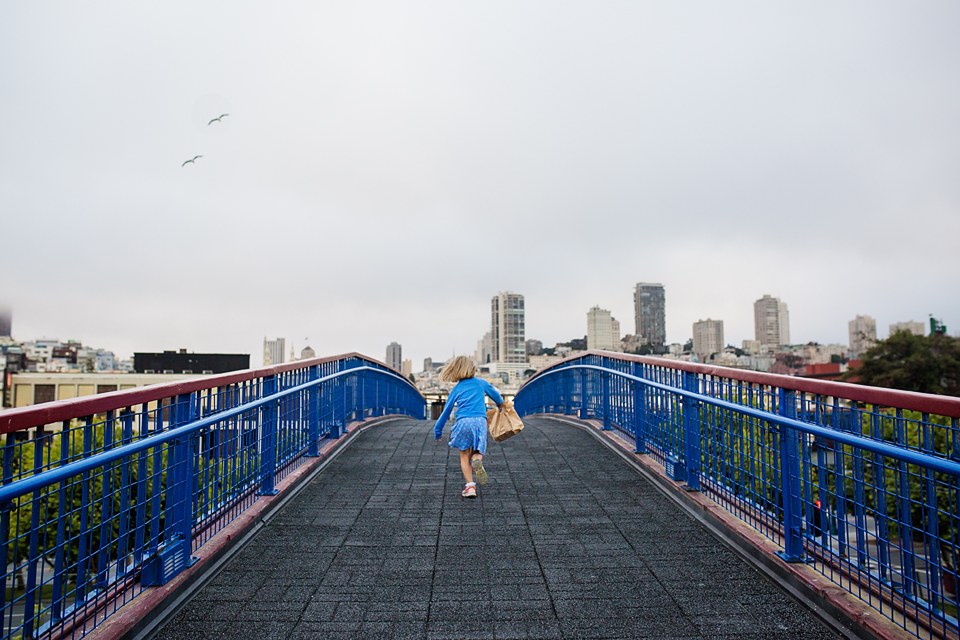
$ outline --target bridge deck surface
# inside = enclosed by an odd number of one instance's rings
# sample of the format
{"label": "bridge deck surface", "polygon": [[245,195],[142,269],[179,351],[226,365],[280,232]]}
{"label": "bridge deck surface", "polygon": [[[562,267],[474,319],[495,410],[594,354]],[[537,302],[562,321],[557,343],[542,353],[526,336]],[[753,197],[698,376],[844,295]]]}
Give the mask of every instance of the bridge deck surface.
{"label": "bridge deck surface", "polygon": [[159,638],[168,640],[199,637],[304,638],[466,638],[835,638],[820,621],[737,557],[621,460],[583,430],[545,418],[530,418],[523,433],[501,444],[490,441],[486,463],[491,478],[476,501],[463,500],[457,452],[432,439],[432,423],[407,420],[374,427],[359,436],[204,589],[160,631]]}

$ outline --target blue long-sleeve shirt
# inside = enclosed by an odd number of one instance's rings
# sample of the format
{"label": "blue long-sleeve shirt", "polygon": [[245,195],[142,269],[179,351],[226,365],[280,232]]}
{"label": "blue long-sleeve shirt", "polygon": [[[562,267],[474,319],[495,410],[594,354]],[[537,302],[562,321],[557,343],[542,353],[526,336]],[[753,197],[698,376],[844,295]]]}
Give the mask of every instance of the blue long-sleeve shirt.
{"label": "blue long-sleeve shirt", "polygon": [[479,417],[486,419],[486,413],[485,396],[489,396],[498,405],[503,404],[503,399],[499,392],[488,382],[480,378],[469,378],[459,381],[451,391],[448,397],[444,408],[435,426],[435,439],[441,439],[443,428],[454,406],[456,405],[458,418]]}

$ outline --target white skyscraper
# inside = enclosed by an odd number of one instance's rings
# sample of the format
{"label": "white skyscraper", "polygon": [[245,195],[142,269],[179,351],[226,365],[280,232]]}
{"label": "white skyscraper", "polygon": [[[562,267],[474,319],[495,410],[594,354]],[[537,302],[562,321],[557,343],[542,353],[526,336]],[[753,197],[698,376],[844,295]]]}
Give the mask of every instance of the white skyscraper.
{"label": "white skyscraper", "polygon": [[491,300],[491,325],[493,356],[493,362],[510,363],[526,363],[525,342],[525,319],[524,296],[510,292],[501,292]]}
{"label": "white skyscraper", "polygon": [[595,306],[587,312],[587,348],[614,351],[621,351],[619,322],[611,316],[611,312]]}
{"label": "white skyscraper", "polygon": [[762,350],[767,350],[790,344],[789,327],[789,315],[786,303],[768,295],[765,295],[754,303],[755,331],[756,340],[760,343]]}
{"label": "white skyscraper", "polygon": [[702,363],[713,354],[722,352],[725,346],[724,341],[723,320],[713,320],[708,318],[707,320],[700,320],[693,324],[693,352],[697,354]]}
{"label": "white skyscraper", "polygon": [[850,345],[850,357],[856,359],[876,343],[876,322],[872,317],[857,315],[855,319],[848,322],[848,329]]}
{"label": "white skyscraper", "polygon": [[386,364],[398,372],[402,371],[402,346],[394,341],[387,346],[386,353]]}
{"label": "white skyscraper", "polygon": [[275,340],[268,340],[265,336],[264,341],[264,347],[263,362],[264,366],[278,365],[284,363],[285,349],[285,338],[278,338]]}

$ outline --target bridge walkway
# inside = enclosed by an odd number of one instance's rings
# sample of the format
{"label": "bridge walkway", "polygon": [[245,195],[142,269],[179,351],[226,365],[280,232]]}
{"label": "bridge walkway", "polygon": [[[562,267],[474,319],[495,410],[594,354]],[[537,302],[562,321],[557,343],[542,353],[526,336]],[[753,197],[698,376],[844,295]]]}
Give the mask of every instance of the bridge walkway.
{"label": "bridge walkway", "polygon": [[486,464],[491,478],[476,501],[464,501],[457,454],[445,442],[434,442],[431,422],[408,419],[370,428],[339,454],[232,562],[160,631],[158,638],[280,638],[285,640],[359,638],[463,639],[524,638],[765,638],[808,639],[837,637],[822,622],[730,551],[629,466],[584,430],[547,418],[529,418],[524,432],[502,444],[490,441]]}

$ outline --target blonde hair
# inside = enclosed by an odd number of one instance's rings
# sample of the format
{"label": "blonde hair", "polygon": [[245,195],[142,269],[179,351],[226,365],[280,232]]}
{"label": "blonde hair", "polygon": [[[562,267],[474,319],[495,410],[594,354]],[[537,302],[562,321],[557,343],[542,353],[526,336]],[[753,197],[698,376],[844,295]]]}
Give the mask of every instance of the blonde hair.
{"label": "blonde hair", "polygon": [[458,382],[464,379],[473,378],[476,374],[476,367],[472,360],[465,355],[455,356],[452,362],[443,368],[440,374],[441,380],[448,382]]}

